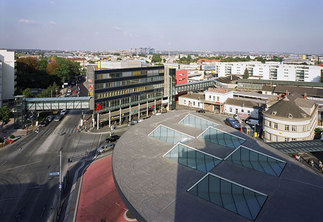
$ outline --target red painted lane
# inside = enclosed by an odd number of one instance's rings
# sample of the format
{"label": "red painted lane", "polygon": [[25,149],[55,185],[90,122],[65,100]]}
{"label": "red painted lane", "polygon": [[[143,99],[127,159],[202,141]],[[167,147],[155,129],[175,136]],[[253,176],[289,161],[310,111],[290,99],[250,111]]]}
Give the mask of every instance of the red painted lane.
{"label": "red painted lane", "polygon": [[101,221],[125,222],[128,221],[124,218],[124,214],[127,209],[125,205],[121,199],[117,190],[114,183],[112,171],[112,155],[97,161],[91,164],[83,175],[83,179],[78,208],[76,222]]}

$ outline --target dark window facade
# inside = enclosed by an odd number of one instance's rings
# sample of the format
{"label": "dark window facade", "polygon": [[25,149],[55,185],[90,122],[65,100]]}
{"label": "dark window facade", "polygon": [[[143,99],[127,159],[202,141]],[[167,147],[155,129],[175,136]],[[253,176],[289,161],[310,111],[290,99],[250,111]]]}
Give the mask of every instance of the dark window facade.
{"label": "dark window facade", "polygon": [[96,111],[100,113],[110,111],[114,111],[123,108],[137,105],[140,103],[144,103],[163,98],[164,80],[164,66],[156,66],[154,67],[149,67],[131,68],[121,69],[99,70],[95,71],[95,84],[94,103],[95,107],[102,104],[101,109]]}

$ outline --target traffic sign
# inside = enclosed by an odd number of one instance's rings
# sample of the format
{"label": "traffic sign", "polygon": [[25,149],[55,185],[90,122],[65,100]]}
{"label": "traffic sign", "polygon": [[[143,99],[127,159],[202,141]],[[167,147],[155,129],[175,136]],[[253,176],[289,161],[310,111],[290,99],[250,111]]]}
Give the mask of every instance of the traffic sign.
{"label": "traffic sign", "polygon": [[59,172],[51,172],[50,171],[49,176],[57,176],[61,173]]}

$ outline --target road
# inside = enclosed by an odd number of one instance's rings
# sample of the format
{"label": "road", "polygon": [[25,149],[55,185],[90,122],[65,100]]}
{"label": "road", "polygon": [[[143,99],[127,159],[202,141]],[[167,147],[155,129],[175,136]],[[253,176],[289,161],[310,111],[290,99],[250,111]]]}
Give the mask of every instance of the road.
{"label": "road", "polygon": [[[64,175],[70,167],[80,161],[85,161],[92,158],[98,145],[102,143],[105,138],[99,134],[85,134],[77,132],[77,124],[79,123],[81,115],[80,111],[71,111],[59,122],[51,122],[48,126],[41,128],[38,134],[34,132],[6,148],[0,150],[0,215],[1,221],[47,221],[54,211],[58,202],[59,184],[59,176],[49,176],[49,172],[59,172],[59,151],[62,150],[62,163]],[[68,164],[67,158],[72,158],[73,162]]]}

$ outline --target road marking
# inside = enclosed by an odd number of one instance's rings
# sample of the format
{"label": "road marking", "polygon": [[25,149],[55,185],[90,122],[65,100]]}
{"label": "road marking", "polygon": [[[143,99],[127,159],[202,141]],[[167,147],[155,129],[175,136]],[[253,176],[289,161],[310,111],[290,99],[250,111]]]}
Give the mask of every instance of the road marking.
{"label": "road marking", "polygon": [[26,164],[14,167],[5,169],[5,170],[0,171],[1,172],[2,172],[15,169],[22,167],[24,167],[35,164],[40,162],[42,161],[37,161],[35,162]]}

